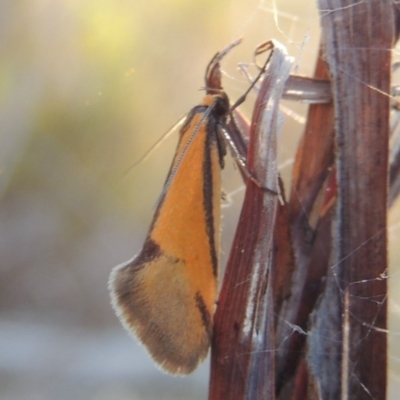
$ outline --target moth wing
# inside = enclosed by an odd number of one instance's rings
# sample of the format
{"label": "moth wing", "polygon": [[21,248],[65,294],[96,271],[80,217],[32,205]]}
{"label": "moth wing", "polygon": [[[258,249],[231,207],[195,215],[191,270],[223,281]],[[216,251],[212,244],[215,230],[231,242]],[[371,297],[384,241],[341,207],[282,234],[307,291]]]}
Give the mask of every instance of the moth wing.
{"label": "moth wing", "polygon": [[206,357],[210,343],[212,328],[212,317],[205,305],[200,293],[193,294],[193,289],[185,278],[187,266],[185,262],[160,252],[150,260],[142,252],[139,256],[128,262],[114,268],[110,277],[110,287],[114,309],[127,330],[137,336],[148,350],[155,362],[171,374],[184,375],[193,371],[202,360]]}

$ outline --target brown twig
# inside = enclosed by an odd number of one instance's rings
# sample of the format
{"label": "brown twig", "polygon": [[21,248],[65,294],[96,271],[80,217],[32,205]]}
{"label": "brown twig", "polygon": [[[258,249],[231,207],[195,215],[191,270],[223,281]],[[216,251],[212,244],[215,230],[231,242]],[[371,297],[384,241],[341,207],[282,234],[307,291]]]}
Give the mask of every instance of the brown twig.
{"label": "brown twig", "polygon": [[[273,253],[273,235],[278,204],[277,197],[263,190],[249,179],[238,227],[225,274],[216,312],[212,351],[212,361],[209,399],[257,399],[274,398],[274,342],[273,309],[271,277],[271,265]],[[290,60],[279,47],[274,53],[257,99],[252,121],[248,154],[248,168],[265,186],[270,187],[277,183],[276,158],[276,139],[278,108],[278,102],[283,90],[283,85],[289,74]],[[267,103],[273,106],[269,108],[269,115],[264,112]]]}

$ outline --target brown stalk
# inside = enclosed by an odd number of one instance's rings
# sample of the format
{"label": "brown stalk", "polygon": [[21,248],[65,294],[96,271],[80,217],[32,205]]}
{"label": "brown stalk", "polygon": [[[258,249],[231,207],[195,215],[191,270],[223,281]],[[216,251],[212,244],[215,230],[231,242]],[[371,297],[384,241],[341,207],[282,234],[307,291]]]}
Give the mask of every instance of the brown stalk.
{"label": "brown stalk", "polygon": [[[273,260],[273,236],[278,204],[278,198],[256,185],[253,181],[249,180],[238,226],[225,274],[216,312],[212,351],[211,377],[209,399],[257,399],[274,398],[274,356],[273,291],[271,275],[271,267]],[[251,125],[247,164],[251,173],[266,187],[274,188],[278,180],[276,168],[276,139],[278,108],[278,100],[281,96],[290,68],[290,61],[281,48],[276,47],[257,99]],[[268,115],[264,111],[267,103],[272,106]]]}

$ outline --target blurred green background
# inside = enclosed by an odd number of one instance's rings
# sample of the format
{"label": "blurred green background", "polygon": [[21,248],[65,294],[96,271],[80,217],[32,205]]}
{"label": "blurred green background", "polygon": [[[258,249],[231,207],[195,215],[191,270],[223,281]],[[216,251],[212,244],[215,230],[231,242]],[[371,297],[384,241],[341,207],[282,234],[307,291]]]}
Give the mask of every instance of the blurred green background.
{"label": "blurred green background", "polygon": [[[239,98],[249,84],[237,70],[237,62],[251,62],[254,46],[273,37],[284,44],[295,59],[293,72],[310,76],[314,68],[319,42],[319,17],[313,0],[299,2],[292,0],[148,1],[130,0],[3,0],[0,4],[0,377],[0,400],[72,399],[206,399],[208,362],[189,378],[172,378],[158,371],[144,350],[125,333],[111,309],[107,288],[108,275],[112,267],[130,258],[140,249],[152,216],[152,209],[163,184],[176,143],[175,135],[136,168],[127,171],[169,127],[201,100],[205,67],[214,54],[233,40],[243,36],[244,42],[223,59],[223,82],[231,99]],[[399,207],[390,214],[391,270],[391,399],[400,387],[400,347],[396,345],[400,327],[399,230],[400,212]],[[303,127],[301,120],[307,109],[306,105],[284,102],[284,106],[299,117],[286,114],[280,139],[280,162],[289,165],[281,172],[290,185],[290,162]],[[230,207],[224,209],[223,234],[223,263],[229,250],[241,202],[239,193]],[[229,160],[224,176],[224,189],[229,193],[243,185]],[[242,108],[249,116],[252,99]]]}

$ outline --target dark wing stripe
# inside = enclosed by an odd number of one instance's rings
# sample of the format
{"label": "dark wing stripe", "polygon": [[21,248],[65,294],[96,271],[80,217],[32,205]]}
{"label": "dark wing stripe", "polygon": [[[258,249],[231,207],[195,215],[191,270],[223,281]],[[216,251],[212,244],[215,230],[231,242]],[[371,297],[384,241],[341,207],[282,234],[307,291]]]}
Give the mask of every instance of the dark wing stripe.
{"label": "dark wing stripe", "polygon": [[217,276],[218,270],[218,262],[217,251],[215,247],[215,232],[214,225],[213,202],[213,182],[211,156],[211,148],[213,144],[217,139],[216,132],[216,123],[214,119],[210,117],[207,128],[207,136],[204,151],[204,157],[203,170],[204,178],[203,197],[204,201],[203,204],[205,213],[207,234],[209,241],[213,272],[214,276]]}
{"label": "dark wing stripe", "polygon": [[199,292],[197,292],[195,297],[196,303],[196,305],[200,312],[203,324],[209,336],[211,336],[212,330],[212,322],[210,313],[208,311],[203,298]]}

